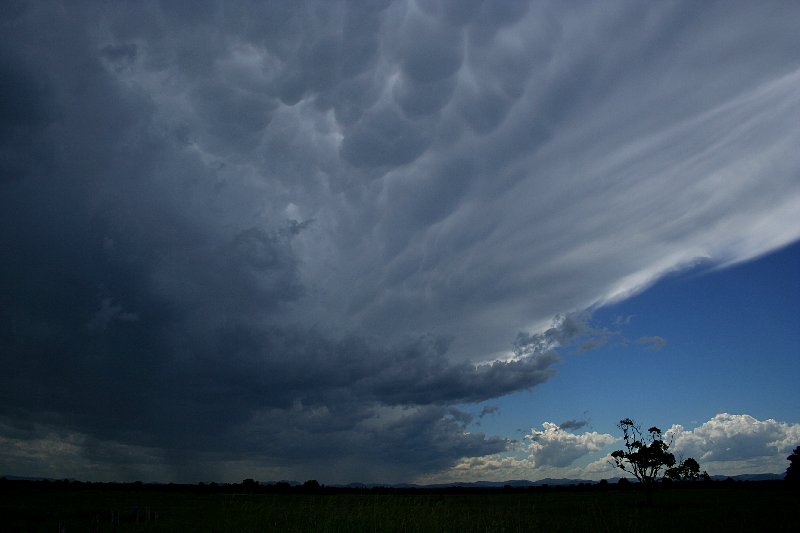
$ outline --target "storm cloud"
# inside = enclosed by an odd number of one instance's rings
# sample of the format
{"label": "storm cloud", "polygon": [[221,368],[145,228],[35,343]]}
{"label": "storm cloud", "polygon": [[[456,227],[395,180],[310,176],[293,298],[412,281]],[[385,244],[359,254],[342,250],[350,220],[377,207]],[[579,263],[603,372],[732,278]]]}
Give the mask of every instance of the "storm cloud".
{"label": "storm cloud", "polygon": [[[84,478],[163,476],[177,481],[236,476],[250,469],[277,477],[316,476],[328,481],[403,480],[507,449],[505,439],[467,431],[472,418],[462,407],[534,387],[554,375],[560,348],[588,349],[603,342],[605,331],[588,323],[586,310],[639,292],[664,274],[703,259],[724,266],[751,259],[800,238],[800,71],[797,5],[780,3],[604,3],[579,9],[555,3],[396,1],[49,3],[12,1],[0,10],[0,303],[0,436],[18,452],[2,455],[3,468],[44,469],[52,442],[69,443],[56,452]],[[660,347],[664,339],[652,337],[641,341]]]}

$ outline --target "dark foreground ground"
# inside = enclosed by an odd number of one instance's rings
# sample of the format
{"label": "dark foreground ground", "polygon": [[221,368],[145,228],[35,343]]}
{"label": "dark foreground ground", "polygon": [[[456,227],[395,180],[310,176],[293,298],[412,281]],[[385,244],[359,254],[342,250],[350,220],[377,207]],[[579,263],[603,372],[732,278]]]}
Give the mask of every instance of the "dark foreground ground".
{"label": "dark foreground ground", "polygon": [[0,532],[41,531],[48,532],[119,531],[313,531],[317,532],[352,531],[390,532],[395,531],[521,532],[526,531],[680,531],[800,531],[800,492],[789,490],[784,483],[736,483],[708,483],[700,486],[662,488],[654,494],[653,505],[647,505],[644,494],[634,488],[605,486],[516,490],[448,491],[337,491],[331,490],[249,493],[201,490],[189,487],[84,486],[77,489],[73,485],[4,483],[0,495]]}

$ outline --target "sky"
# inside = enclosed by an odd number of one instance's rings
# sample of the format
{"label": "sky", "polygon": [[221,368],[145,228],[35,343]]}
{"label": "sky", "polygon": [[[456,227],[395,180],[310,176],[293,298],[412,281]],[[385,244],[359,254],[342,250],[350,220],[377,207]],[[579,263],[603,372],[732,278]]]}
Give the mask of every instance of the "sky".
{"label": "sky", "polygon": [[622,444],[616,422],[628,416],[663,429],[678,457],[694,457],[709,474],[781,473],[800,438],[800,327],[800,32],[800,6],[793,2],[546,2],[459,0],[36,2],[9,0],[0,7],[0,372],[0,474],[106,481],[238,481],[246,478],[380,483],[614,477],[607,455]]}

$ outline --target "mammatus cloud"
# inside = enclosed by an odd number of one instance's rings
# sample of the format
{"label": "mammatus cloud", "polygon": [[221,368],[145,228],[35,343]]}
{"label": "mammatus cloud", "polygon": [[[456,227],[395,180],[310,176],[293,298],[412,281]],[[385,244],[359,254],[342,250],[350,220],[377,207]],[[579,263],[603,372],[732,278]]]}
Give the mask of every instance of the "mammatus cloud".
{"label": "mammatus cloud", "polygon": [[96,441],[110,451],[134,446],[177,480],[232,475],[253,463],[302,473],[327,464],[331,482],[366,472],[377,480],[438,470],[465,457],[480,457],[505,449],[506,440],[469,432],[452,405],[484,401],[535,386],[551,377],[559,348],[585,352],[610,336],[583,318],[582,311],[635,293],[663,274],[703,258],[724,265],[755,257],[800,238],[800,187],[795,170],[800,167],[800,39],[788,6],[675,3],[653,6],[621,1],[605,9],[571,10],[560,3],[395,1],[354,3],[324,0],[292,3],[203,2],[125,3],[73,2],[67,10],[45,3],[14,1],[0,15],[0,228],[0,285],[0,365],[0,416],[6,437],[45,450],[50,435],[66,435],[90,462]]}

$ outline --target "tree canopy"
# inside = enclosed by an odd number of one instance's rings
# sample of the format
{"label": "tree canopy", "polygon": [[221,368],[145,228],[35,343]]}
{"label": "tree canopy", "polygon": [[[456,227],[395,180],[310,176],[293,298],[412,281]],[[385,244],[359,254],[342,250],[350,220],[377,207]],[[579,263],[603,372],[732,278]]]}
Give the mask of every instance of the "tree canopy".
{"label": "tree canopy", "polygon": [[[701,479],[709,479],[708,472],[700,472],[700,465],[695,459],[690,457],[677,462],[673,453],[668,450],[672,444],[665,441],[661,430],[654,426],[649,428],[646,434],[642,431],[639,425],[629,417],[620,421],[617,426],[623,431],[624,449],[614,451],[611,456],[615,466],[631,474],[644,485],[648,487],[665,478],[674,481],[695,481]],[[796,451],[800,451],[800,446]]]}
{"label": "tree canopy", "polygon": [[785,480],[794,483],[800,483],[800,446],[797,446],[793,451],[786,459],[790,461],[790,465],[786,471]]}
{"label": "tree canopy", "polygon": [[711,478],[705,470],[701,474],[699,463],[691,457],[681,461],[677,466],[669,468],[665,472],[665,478],[674,481],[697,481],[701,479],[706,480]]}
{"label": "tree canopy", "polygon": [[642,432],[641,427],[629,417],[620,421],[617,427],[623,431],[624,449],[614,451],[611,456],[615,466],[631,474],[642,483],[648,486],[663,478],[665,471],[676,464],[675,456],[669,450],[669,444],[664,441],[661,430],[654,426],[648,429],[646,435]]}

